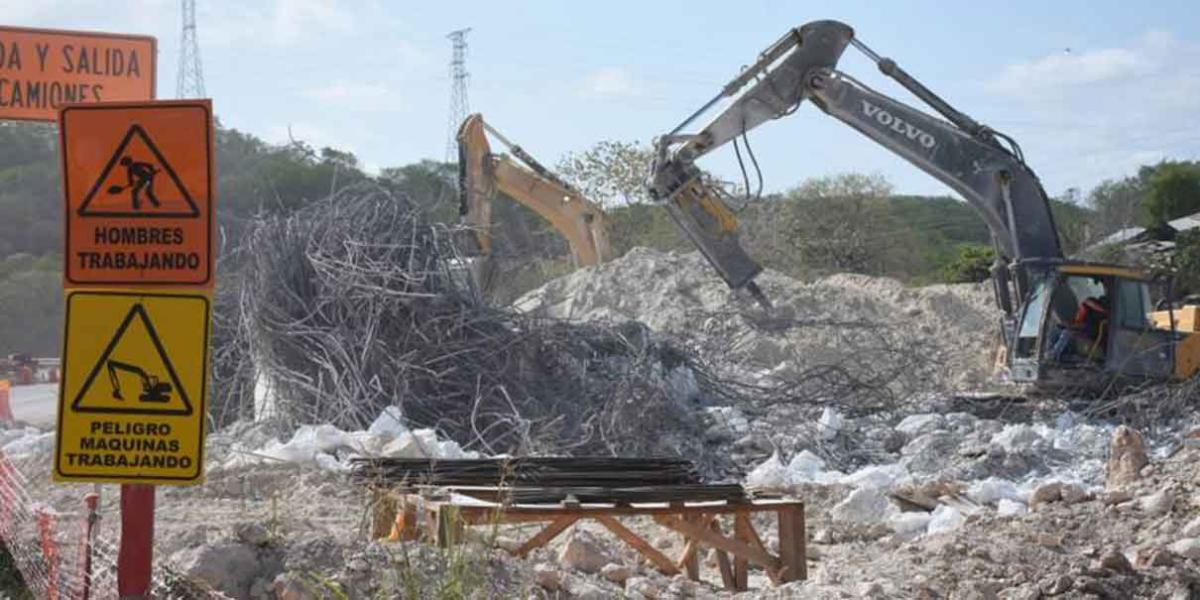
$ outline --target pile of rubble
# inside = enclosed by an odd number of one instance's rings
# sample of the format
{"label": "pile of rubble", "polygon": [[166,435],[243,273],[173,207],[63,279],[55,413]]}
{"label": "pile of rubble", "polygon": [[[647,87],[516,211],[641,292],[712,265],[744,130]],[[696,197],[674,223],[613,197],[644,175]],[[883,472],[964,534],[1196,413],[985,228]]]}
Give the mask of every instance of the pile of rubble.
{"label": "pile of rubble", "polygon": [[[842,273],[805,283],[768,269],[755,280],[774,304],[773,310],[765,313],[751,297],[732,293],[699,253],[668,253],[636,247],[617,260],[568,274],[520,297],[512,306],[528,314],[591,322],[639,321],[655,331],[689,339],[709,359],[735,374],[785,380],[813,366],[854,364],[860,378],[870,373],[895,373],[900,392],[977,386],[989,378],[998,317],[989,288],[981,284],[945,285],[910,288],[892,279]],[[910,366],[916,372],[900,373]]]}

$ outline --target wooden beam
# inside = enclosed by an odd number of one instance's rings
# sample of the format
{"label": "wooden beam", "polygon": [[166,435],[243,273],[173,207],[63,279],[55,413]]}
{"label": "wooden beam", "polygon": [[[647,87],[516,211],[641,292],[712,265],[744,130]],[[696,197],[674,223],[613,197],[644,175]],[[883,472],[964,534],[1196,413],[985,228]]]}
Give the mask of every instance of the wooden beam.
{"label": "wooden beam", "polygon": [[[736,591],[744,591],[748,589],[748,562],[745,558],[735,555],[733,567],[734,583],[732,587]],[[752,531],[752,527],[749,521],[749,515],[746,513],[737,513],[734,517],[734,538],[749,544],[751,543],[749,531]]]}
{"label": "wooden beam", "polygon": [[[728,554],[726,551],[719,549],[714,549],[716,556],[719,570],[725,589],[736,590],[736,584],[733,573]],[[719,521],[713,520],[710,526],[718,535],[723,535]]]}
{"label": "wooden beam", "polygon": [[666,575],[675,575],[680,571],[669,558],[638,535],[627,528],[614,517],[606,515],[595,516],[595,520],[601,523],[615,535],[633,548],[637,550]]}
{"label": "wooden beam", "polygon": [[762,566],[769,571],[777,571],[782,568],[781,561],[760,547],[754,547],[744,542],[727,538],[706,528],[702,528],[690,522],[686,522],[679,518],[665,515],[657,515],[654,519],[664,526],[696,539],[713,547],[724,550],[734,555],[743,556],[752,562]]}
{"label": "wooden beam", "polygon": [[392,532],[393,524],[396,520],[398,500],[385,490],[376,489],[372,491],[371,511],[372,515],[371,538],[376,540],[389,537]]}
{"label": "wooden beam", "polygon": [[784,567],[781,578],[785,582],[804,580],[807,576],[804,514],[802,508],[788,507],[777,510],[778,520],[780,554]]}
{"label": "wooden beam", "polygon": [[[747,539],[745,540],[747,544],[764,552],[770,554],[762,541],[749,518],[749,515],[745,515],[746,531]],[[775,569],[764,568],[764,570],[772,584],[777,586],[781,584],[780,571],[783,567],[780,561],[779,568]]]}
{"label": "wooden beam", "polygon": [[[698,540],[685,536],[684,537],[685,543],[684,550],[680,558],[677,562],[678,567],[685,570],[689,578],[695,581],[700,581],[700,559],[699,555],[702,549]],[[700,515],[692,516],[684,515],[683,519],[701,527],[708,527],[708,525],[716,515]]]}
{"label": "wooden beam", "polygon": [[515,555],[523,558],[534,550],[543,546],[552,540],[577,521],[578,517],[569,515],[565,515],[553,521],[527,541],[514,552]]}
{"label": "wooden beam", "polygon": [[[803,507],[803,503],[796,501],[767,500],[740,504],[709,502],[672,506],[665,504],[620,506],[608,505],[582,505],[572,508],[550,505],[514,505],[502,506],[498,504],[457,506],[463,519],[472,523],[492,522],[503,523],[517,523],[553,520],[565,514],[577,515],[582,518],[591,518],[597,515],[622,516],[687,515],[703,514],[716,515],[749,512],[774,512],[789,506]],[[454,505],[445,501],[426,501],[431,505]]]}
{"label": "wooden beam", "polygon": [[464,521],[460,518],[458,508],[452,505],[443,505],[435,508],[435,535],[436,545],[443,548],[451,546],[463,540]]}

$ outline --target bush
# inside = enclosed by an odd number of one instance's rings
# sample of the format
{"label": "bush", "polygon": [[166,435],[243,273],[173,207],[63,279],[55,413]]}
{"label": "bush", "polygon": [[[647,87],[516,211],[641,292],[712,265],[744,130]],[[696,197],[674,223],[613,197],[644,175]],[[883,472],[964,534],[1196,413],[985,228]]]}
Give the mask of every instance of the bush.
{"label": "bush", "polygon": [[988,245],[960,245],[958,257],[955,261],[943,268],[943,280],[948,283],[968,283],[985,281],[991,276],[990,269],[995,259],[994,250]]}

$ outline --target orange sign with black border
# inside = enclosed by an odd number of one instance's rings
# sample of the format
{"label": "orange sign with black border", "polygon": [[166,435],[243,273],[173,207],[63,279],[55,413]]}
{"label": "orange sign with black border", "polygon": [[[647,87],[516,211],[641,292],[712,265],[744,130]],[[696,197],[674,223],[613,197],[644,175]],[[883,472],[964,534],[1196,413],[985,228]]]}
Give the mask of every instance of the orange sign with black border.
{"label": "orange sign with black border", "polygon": [[211,101],[203,100],[143,102],[64,106],[60,114],[60,142],[66,211],[64,270],[65,287],[164,286],[212,288],[213,280],[214,179]]}
{"label": "orange sign with black border", "polygon": [[0,119],[47,121],[55,121],[60,107],[67,104],[124,101],[146,101],[155,99],[157,50],[155,38],[147,36],[0,26]]}

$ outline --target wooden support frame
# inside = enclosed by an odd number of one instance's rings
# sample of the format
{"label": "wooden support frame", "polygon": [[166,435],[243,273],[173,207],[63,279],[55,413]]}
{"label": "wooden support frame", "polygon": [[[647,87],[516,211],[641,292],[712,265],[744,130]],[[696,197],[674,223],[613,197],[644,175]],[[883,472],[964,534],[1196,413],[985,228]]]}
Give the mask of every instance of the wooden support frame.
{"label": "wooden support frame", "polygon": [[[372,523],[395,522],[388,539],[415,539],[423,533],[429,541],[447,546],[463,539],[469,526],[546,523],[538,532],[511,552],[523,557],[544,546],[578,522],[589,519],[598,523],[627,545],[636,550],[654,567],[669,576],[684,572],[693,580],[701,578],[701,557],[706,547],[715,550],[718,570],[724,587],[736,591],[747,590],[750,566],[759,566],[774,585],[805,579],[807,575],[805,536],[804,503],[791,500],[766,500],[739,502],[696,502],[670,503],[538,505],[503,504],[492,501],[445,494],[423,495],[417,491],[407,490],[384,496],[377,495]],[[619,520],[623,517],[648,517],[661,526],[684,537],[684,552],[674,561]],[[779,534],[779,554],[773,554],[764,546],[750,518],[755,513],[775,513]],[[721,518],[729,524],[732,535],[726,535]],[[378,538],[381,528],[377,525],[372,528],[372,535]]]}

